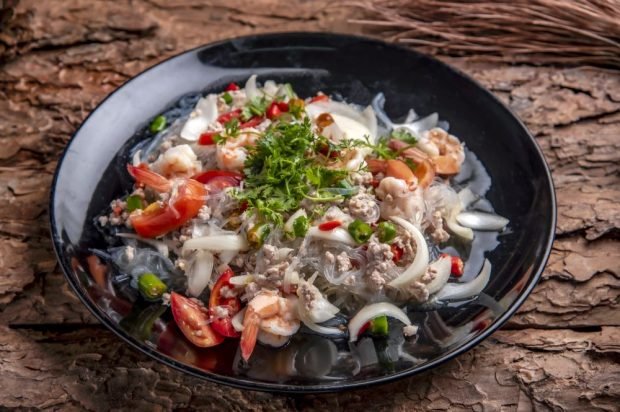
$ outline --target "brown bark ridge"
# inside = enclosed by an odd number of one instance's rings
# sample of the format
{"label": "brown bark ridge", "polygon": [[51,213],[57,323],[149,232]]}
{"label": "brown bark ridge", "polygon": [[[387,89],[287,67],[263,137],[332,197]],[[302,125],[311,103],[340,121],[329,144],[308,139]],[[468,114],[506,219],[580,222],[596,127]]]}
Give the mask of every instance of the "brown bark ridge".
{"label": "brown bark ridge", "polygon": [[620,74],[590,67],[556,68],[475,63],[462,59],[448,59],[450,63],[476,78],[509,105],[525,122],[539,142],[552,169],[557,191],[559,219],[552,255],[539,286],[507,325],[477,348],[432,371],[380,387],[337,394],[288,397],[233,389],[191,378],[154,361],[128,347],[96,322],[70,291],[55,262],[48,233],[46,206],[50,181],[60,152],[85,115],[110,92],[141,70],[179,51],[218,39],[265,31],[319,30],[359,32],[359,28],[346,22],[355,12],[323,1],[284,0],[257,0],[251,4],[238,0],[128,0],[115,2],[82,0],[52,1],[21,0],[11,21],[0,32],[0,178],[0,331],[0,408],[26,408],[72,410],[149,409],[290,410],[429,410],[474,411],[587,410],[617,411],[620,404],[620,249],[618,239],[620,231]]}

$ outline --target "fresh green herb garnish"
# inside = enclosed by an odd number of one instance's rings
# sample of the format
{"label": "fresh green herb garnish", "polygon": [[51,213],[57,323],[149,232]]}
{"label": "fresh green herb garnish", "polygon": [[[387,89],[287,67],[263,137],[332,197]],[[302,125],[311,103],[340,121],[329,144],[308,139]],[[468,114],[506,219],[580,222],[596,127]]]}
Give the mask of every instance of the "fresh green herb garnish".
{"label": "fresh green herb garnish", "polygon": [[163,115],[159,115],[153,119],[149,126],[149,130],[153,133],[157,133],[161,131],[165,128],[166,124],[166,119]]}
{"label": "fresh green herb garnish", "polygon": [[316,153],[318,138],[313,134],[310,122],[307,118],[303,123],[276,122],[266,130],[263,137],[252,147],[248,147],[248,157],[245,163],[244,173],[246,177],[244,185],[244,190],[236,193],[238,200],[247,202],[258,213],[261,218],[279,225],[283,224],[284,214],[297,210],[304,199],[319,201],[338,200],[343,196],[326,193],[325,189],[337,183],[347,175],[347,170],[328,169]]}
{"label": "fresh green herb garnish", "polygon": [[222,98],[227,105],[230,105],[233,101],[233,99],[229,92],[227,92],[222,95]]}
{"label": "fresh green herb garnish", "polygon": [[234,118],[224,124],[225,132],[226,136],[231,137],[237,137],[239,134],[240,130],[240,126],[239,122],[237,118]]}
{"label": "fresh green herb garnish", "polygon": [[126,198],[126,210],[131,213],[132,212],[138,209],[142,209],[143,207],[143,201],[141,197],[137,195],[131,195]]}
{"label": "fresh green herb garnish", "polygon": [[265,113],[270,103],[268,99],[264,97],[256,97],[251,100],[246,105],[242,110],[241,115],[243,121],[246,121],[255,116],[263,116]]}
{"label": "fresh green herb garnish", "polygon": [[411,145],[415,145],[418,141],[418,139],[412,134],[408,131],[404,129],[399,129],[392,131],[391,136],[396,139],[400,140]]}

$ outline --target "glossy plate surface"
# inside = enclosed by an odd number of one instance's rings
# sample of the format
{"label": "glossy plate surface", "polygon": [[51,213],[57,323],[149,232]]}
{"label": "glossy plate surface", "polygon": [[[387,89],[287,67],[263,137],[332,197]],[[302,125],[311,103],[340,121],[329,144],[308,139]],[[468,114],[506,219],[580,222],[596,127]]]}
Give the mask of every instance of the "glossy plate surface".
{"label": "glossy plate surface", "polygon": [[[208,380],[253,389],[293,392],[334,391],[393,380],[431,368],[475,346],[508,319],[529,294],[539,278],[549,254],[555,226],[555,200],[551,178],[541,152],[523,125],[490,93],[469,78],[435,59],[371,39],[328,34],[291,33],[246,37],[204,46],[173,57],[133,78],[102,102],[79,128],[64,153],[55,176],[50,207],[52,234],[56,252],[68,280],[80,298],[99,320],[134,347],[169,365]],[[115,198],[123,194],[132,185],[124,168],[131,147],[150,136],[143,131],[153,117],[164,112],[173,117],[184,113],[201,92],[219,91],[231,81],[242,83],[254,72],[262,80],[290,81],[301,96],[308,96],[319,90],[341,96],[351,102],[367,105],[378,92],[386,94],[386,111],[392,119],[403,118],[412,106],[421,116],[436,112],[450,124],[450,131],[464,141],[468,149],[468,169],[473,181],[483,185],[475,169],[482,164],[492,179],[486,195],[497,213],[510,219],[510,229],[498,236],[477,232],[493,268],[491,280],[480,300],[455,307],[409,309],[411,318],[421,329],[417,339],[404,341],[398,327],[387,341],[364,338],[354,346],[345,341],[335,342],[307,333],[300,334],[285,348],[280,350],[258,347],[249,364],[241,364],[235,340],[214,349],[195,349],[186,342],[171,321],[170,313],[136,298],[125,283],[109,273],[102,289],[94,280],[99,269],[88,257],[93,249],[106,247],[92,220]],[[469,259],[474,273],[478,264]]]}

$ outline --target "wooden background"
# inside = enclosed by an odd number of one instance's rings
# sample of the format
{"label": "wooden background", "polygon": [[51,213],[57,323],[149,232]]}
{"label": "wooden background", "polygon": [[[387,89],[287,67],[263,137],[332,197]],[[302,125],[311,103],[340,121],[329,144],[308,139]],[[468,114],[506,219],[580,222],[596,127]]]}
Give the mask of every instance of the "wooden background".
{"label": "wooden background", "polygon": [[0,408],[29,408],[75,410],[144,409],[283,410],[452,410],[456,411],[617,410],[620,402],[620,249],[618,239],[620,223],[620,73],[589,67],[542,67],[474,64],[460,58],[446,60],[479,80],[504,101],[525,121],[544,151],[554,175],[559,205],[558,235],[543,280],[512,320],[483,344],[436,370],[391,384],[370,389],[330,395],[284,396],[242,391],[197,380],[161,365],[130,348],[97,323],[69,290],[56,263],[50,244],[46,209],[49,187],[59,154],[78,125],[99,101],[130,77],[161,60],[186,49],[215,40],[251,33],[296,30],[362,32],[345,21],[357,11],[334,2],[291,0],[199,0],[52,1],[22,0],[10,25],[0,35],[0,233]]}

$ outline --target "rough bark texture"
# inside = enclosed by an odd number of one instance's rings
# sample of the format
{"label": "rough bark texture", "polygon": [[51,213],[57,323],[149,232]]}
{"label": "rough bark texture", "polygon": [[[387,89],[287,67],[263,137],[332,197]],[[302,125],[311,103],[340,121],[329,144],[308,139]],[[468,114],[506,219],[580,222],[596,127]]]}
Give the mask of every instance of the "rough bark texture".
{"label": "rough bark texture", "polygon": [[510,322],[482,345],[436,370],[382,387],[339,394],[290,397],[235,390],[191,378],[159,364],[128,347],[96,322],[67,287],[53,256],[48,233],[46,206],[50,181],[59,154],[76,127],[101,99],[137,72],[181,50],[218,39],[264,31],[313,30],[360,32],[345,21],[356,12],[321,2],[297,0],[256,0],[250,8],[244,0],[216,0],[50,1],[22,0],[11,23],[0,32],[0,171],[0,353],[0,409],[16,407],[73,410],[145,409],[324,410],[475,410],[480,411],[579,410],[618,410],[620,399],[620,253],[620,74],[587,67],[565,69],[473,63],[458,58],[448,61],[476,78],[508,104],[525,122],[536,137],[552,169],[559,201],[557,239],[542,282]]}

